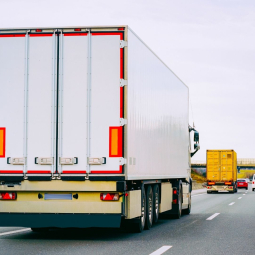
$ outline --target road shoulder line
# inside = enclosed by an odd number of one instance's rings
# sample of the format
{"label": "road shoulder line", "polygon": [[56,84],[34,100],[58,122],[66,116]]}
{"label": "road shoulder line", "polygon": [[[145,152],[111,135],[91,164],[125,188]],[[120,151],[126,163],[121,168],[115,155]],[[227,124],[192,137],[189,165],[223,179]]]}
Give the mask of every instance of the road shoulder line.
{"label": "road shoulder line", "polygon": [[12,231],[0,233],[0,236],[3,236],[12,234],[24,232],[31,231],[31,228],[27,228],[23,229]]}
{"label": "road shoulder line", "polygon": [[161,255],[162,254],[171,248],[173,247],[171,246],[162,246],[162,247],[150,254],[148,255]]}

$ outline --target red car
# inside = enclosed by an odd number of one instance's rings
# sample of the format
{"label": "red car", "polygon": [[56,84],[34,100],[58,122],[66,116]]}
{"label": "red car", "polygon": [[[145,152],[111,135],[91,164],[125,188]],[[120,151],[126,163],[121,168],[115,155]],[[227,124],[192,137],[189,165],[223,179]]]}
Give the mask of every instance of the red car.
{"label": "red car", "polygon": [[238,179],[237,182],[237,188],[246,188],[247,191],[248,189],[248,181],[247,183],[246,179]]}

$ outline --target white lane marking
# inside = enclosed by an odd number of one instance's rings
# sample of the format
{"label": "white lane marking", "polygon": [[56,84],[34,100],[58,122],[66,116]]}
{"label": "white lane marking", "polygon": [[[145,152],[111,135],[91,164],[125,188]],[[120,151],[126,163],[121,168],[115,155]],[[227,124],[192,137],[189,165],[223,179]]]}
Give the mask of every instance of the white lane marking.
{"label": "white lane marking", "polygon": [[242,197],[237,198],[240,199],[242,199]]}
{"label": "white lane marking", "polygon": [[247,194],[242,194],[245,195]]}
{"label": "white lane marking", "polygon": [[211,220],[219,215],[221,213],[216,213],[214,214],[205,220]]}
{"label": "white lane marking", "polygon": [[232,206],[231,205],[235,204],[235,202],[232,202],[228,205]]}
{"label": "white lane marking", "polygon": [[1,233],[0,232],[0,236],[8,235],[18,233],[24,232],[31,231],[31,228],[26,228],[24,229],[12,231]]}
{"label": "white lane marking", "polygon": [[171,248],[173,247],[171,246],[162,246],[162,247],[150,254],[148,255],[161,255],[162,254]]}
{"label": "white lane marking", "polygon": [[191,195],[193,197],[203,195],[207,194],[205,193],[203,194]]}

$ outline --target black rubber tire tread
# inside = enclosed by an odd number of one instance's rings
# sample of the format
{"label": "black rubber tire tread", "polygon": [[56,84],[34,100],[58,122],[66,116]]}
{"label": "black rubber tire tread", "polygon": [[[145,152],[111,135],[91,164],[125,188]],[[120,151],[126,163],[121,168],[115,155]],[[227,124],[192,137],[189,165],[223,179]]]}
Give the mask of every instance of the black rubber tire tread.
{"label": "black rubber tire tread", "polygon": [[[145,225],[145,229],[147,229],[147,230],[151,228],[153,223],[153,193],[151,185],[147,185],[146,190],[146,214]],[[150,208],[150,203],[151,205],[151,211]]]}
{"label": "black rubber tire tread", "polygon": [[191,211],[191,196],[189,202],[189,207],[187,209],[183,209],[182,212],[182,214],[189,215]]}
{"label": "black rubber tire tread", "polygon": [[[153,223],[157,223],[158,222],[159,214],[159,185],[157,184],[153,186]],[[156,193],[158,197],[157,199],[158,203],[157,207],[158,205],[158,209],[156,212]]]}
{"label": "black rubber tire tread", "polygon": [[144,197],[144,217],[145,217],[143,221],[142,220],[142,216],[138,217],[140,218],[134,222],[133,227],[133,231],[136,233],[140,233],[144,230],[145,226],[146,218],[146,208],[147,206],[146,201],[146,197],[145,190],[144,187],[141,191],[141,213],[142,211],[142,202]]}

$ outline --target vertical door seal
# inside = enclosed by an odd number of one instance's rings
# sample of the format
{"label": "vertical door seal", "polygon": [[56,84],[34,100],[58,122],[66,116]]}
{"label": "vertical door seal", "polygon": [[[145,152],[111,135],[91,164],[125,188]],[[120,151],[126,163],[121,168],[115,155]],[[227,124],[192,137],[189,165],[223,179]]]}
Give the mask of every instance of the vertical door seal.
{"label": "vertical door seal", "polygon": [[[53,102],[54,109],[53,111],[55,115],[52,129],[53,139],[52,147],[53,151],[53,156],[55,158],[54,163],[52,166],[52,174],[54,174],[54,165],[55,167],[55,173],[58,173],[58,133],[59,135],[58,128],[59,118],[58,114],[59,96],[59,35],[58,30],[54,30],[54,48],[56,51],[56,53],[54,49],[53,73],[53,91],[56,93],[53,93],[54,101]],[[56,153],[55,155],[54,153],[55,151]]]}
{"label": "vertical door seal", "polygon": [[90,166],[88,160],[90,157],[90,142],[91,138],[90,136],[91,118],[91,32],[92,31],[88,30],[88,52],[87,70],[87,151],[87,159],[86,172],[89,173],[90,173]]}
{"label": "vertical door seal", "polygon": [[28,77],[29,69],[28,65],[29,57],[29,34],[30,30],[27,30],[25,37],[25,73],[24,78],[25,76],[24,87],[24,115],[23,140],[23,158],[24,158],[26,163],[25,163],[23,167],[23,171],[24,175],[26,174],[27,170],[27,141],[28,137],[27,133],[28,125]]}

